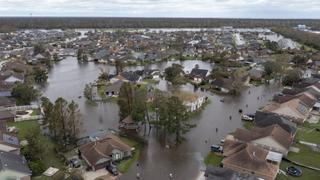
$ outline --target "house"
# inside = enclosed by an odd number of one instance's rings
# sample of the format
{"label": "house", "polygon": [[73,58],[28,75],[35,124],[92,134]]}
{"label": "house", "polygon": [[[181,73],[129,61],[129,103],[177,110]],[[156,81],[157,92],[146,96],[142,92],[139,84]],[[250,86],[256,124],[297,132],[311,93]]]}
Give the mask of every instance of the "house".
{"label": "house", "polygon": [[99,140],[82,145],[79,149],[80,155],[82,158],[90,168],[94,171],[104,168],[111,162],[114,161],[119,161],[132,156],[132,152],[133,148],[126,144],[119,138],[116,136],[112,134],[108,134],[103,138]]}
{"label": "house", "polygon": [[131,115],[128,116],[124,119],[120,121],[119,126],[119,128],[127,131],[133,131],[131,130],[135,131],[139,128],[138,124],[135,122],[133,120]]}
{"label": "house", "polygon": [[4,131],[0,130],[0,151],[10,152],[19,155],[20,153],[20,144],[19,140],[17,136],[11,133]]}
{"label": "house", "polygon": [[197,110],[201,108],[204,103],[206,102],[207,98],[204,96],[197,93],[186,92],[184,91],[180,91],[173,94],[173,96],[175,96],[182,100],[184,105],[186,106],[187,110],[187,111],[192,112]]}
{"label": "house", "polygon": [[1,72],[0,76],[0,80],[5,82],[6,83],[14,83],[19,82],[23,83],[24,81],[24,74],[20,73],[18,73],[11,71],[3,71],[5,72]]}
{"label": "house", "polygon": [[286,117],[292,121],[298,123],[302,123],[308,118],[309,114],[313,108],[313,107],[315,103],[316,102],[315,97],[308,93],[304,93],[297,96],[291,97],[286,100],[282,101],[274,102],[274,101],[270,104],[264,107],[263,110],[265,112],[270,112],[278,114],[282,116]]}
{"label": "house", "polygon": [[108,50],[104,49],[101,49],[97,51],[94,57],[95,62],[96,61],[101,61],[99,62],[106,61],[107,61],[109,57],[109,55],[110,55]]}
{"label": "house", "polygon": [[249,75],[252,80],[261,80],[264,74],[264,70],[261,68],[253,68],[249,71]]}
{"label": "house", "polygon": [[0,149],[0,179],[6,180],[9,179],[29,180],[31,180],[31,177],[32,173],[28,167],[25,158],[19,155],[13,153],[2,151]]}
{"label": "house", "polygon": [[122,72],[121,75],[122,76],[129,82],[136,83],[138,83],[142,81],[142,77],[138,75],[134,72],[130,71],[126,72]]}
{"label": "house", "polygon": [[7,110],[1,109],[0,112],[0,121],[11,122],[15,121],[14,120],[14,116],[15,117],[11,112]]}
{"label": "house", "polygon": [[110,79],[110,82],[113,83],[120,80],[125,82],[138,83],[142,81],[142,76],[139,75],[135,72],[130,71],[128,72],[123,72],[118,75],[115,76]]}
{"label": "house", "polygon": [[261,178],[265,180],[274,180],[276,177],[279,170],[279,164],[275,162],[270,160],[268,156],[270,154],[269,151],[257,146],[250,144],[246,143],[243,145],[244,144],[239,144],[239,148],[235,148],[238,149],[233,153],[223,159],[222,162],[224,168],[227,168],[237,172],[241,174],[244,174],[254,176],[258,178]]}
{"label": "house", "polygon": [[120,89],[124,82],[122,80],[118,80],[120,81],[117,81],[113,83],[107,85],[105,89],[106,96],[113,97],[118,97],[119,95]]}
{"label": "house", "polygon": [[28,69],[28,67],[24,62],[19,60],[14,60],[16,61],[9,61],[3,66],[1,70],[4,71],[12,71],[20,73],[25,73],[23,74],[27,73]]}
{"label": "house", "polygon": [[6,81],[0,81],[0,97],[11,97],[12,95],[11,96],[12,89],[14,85],[15,84],[4,82]]}
{"label": "house", "polygon": [[283,129],[293,136],[296,134],[297,128],[296,124],[290,121],[286,118],[277,114],[273,113],[264,112],[260,111],[257,111],[255,114],[254,126],[262,128],[277,124],[278,125]]}
{"label": "house", "polygon": [[205,171],[204,177],[205,175],[206,179],[207,180],[258,180],[258,178],[253,175],[245,174],[241,174],[233,170],[227,168],[223,168],[219,167],[208,166]]}
{"label": "house", "polygon": [[15,106],[16,104],[15,100],[11,98],[5,97],[0,96],[0,108],[4,108],[11,107]]}
{"label": "house", "polygon": [[43,62],[47,59],[46,56],[40,53],[39,53],[35,55],[26,61],[29,63],[32,64],[37,64]]}
{"label": "house", "polygon": [[193,81],[197,83],[201,83],[202,81],[207,80],[205,79],[209,76],[210,72],[208,70],[196,68],[193,68],[190,74],[189,75],[192,79],[193,77]]}
{"label": "house", "polygon": [[293,136],[279,126],[280,125],[274,124],[276,125],[271,125],[263,128],[257,127],[252,128],[251,130],[241,129],[238,128],[235,132],[233,136],[236,140],[241,142],[250,143],[254,145],[257,145],[268,150],[275,151],[273,152],[278,152],[286,156],[293,141]]}
{"label": "house", "polygon": [[211,83],[212,87],[219,90],[224,93],[229,93],[233,88],[233,80],[228,78],[218,78],[214,79]]}

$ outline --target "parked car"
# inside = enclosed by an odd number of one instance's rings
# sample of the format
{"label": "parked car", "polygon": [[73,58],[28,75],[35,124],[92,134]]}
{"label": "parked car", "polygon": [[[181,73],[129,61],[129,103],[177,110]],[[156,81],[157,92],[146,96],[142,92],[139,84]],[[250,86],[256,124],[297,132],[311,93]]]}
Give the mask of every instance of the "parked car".
{"label": "parked car", "polygon": [[80,159],[76,158],[71,158],[69,161],[69,165],[73,168],[80,168],[82,164],[81,163]]}
{"label": "parked car", "polygon": [[245,121],[253,121],[254,119],[255,118],[248,116],[250,115],[245,115],[245,114],[241,116],[241,119]]}
{"label": "parked car", "polygon": [[287,173],[292,176],[298,177],[302,175],[302,170],[294,166],[289,166],[291,167],[287,167],[286,170]]}
{"label": "parked car", "polygon": [[118,174],[117,168],[116,165],[112,164],[114,163],[109,163],[106,167],[106,168],[112,175],[117,176]]}
{"label": "parked car", "polygon": [[223,151],[223,147],[218,145],[211,145],[211,151],[213,152],[222,153]]}

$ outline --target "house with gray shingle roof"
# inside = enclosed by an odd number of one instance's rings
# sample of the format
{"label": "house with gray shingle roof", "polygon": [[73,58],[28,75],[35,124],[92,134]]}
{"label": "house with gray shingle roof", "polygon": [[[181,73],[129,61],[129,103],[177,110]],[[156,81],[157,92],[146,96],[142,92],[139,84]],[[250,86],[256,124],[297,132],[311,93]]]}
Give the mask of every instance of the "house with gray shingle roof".
{"label": "house with gray shingle roof", "polygon": [[0,179],[11,179],[30,180],[31,178],[32,173],[31,170],[28,168],[27,163],[27,162],[23,156],[17,155],[13,153],[2,151],[0,151]]}

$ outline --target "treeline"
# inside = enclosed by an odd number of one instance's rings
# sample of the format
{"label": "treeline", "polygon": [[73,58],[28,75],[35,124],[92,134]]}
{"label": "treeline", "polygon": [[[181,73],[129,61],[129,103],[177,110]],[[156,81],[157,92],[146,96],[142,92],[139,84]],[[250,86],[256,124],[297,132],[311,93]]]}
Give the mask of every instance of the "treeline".
{"label": "treeline", "polygon": [[234,19],[212,18],[119,18],[87,17],[0,17],[0,31],[8,31],[14,29],[26,29],[35,28],[50,29],[59,28],[63,29],[72,28],[209,28],[225,26],[230,26],[242,28],[265,27],[291,27],[296,26],[299,24],[304,24],[314,29],[320,29],[320,20],[312,19]]}
{"label": "treeline", "polygon": [[320,35],[318,34],[313,33],[309,32],[296,30],[292,28],[278,27],[279,28],[274,28],[272,29],[273,31],[293,40],[313,48],[316,49],[320,50]]}

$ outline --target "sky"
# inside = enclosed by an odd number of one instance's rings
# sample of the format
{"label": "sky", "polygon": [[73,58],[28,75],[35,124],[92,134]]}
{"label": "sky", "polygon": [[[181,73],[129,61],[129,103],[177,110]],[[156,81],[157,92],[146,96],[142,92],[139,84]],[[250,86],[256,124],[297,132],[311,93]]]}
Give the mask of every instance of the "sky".
{"label": "sky", "polygon": [[320,19],[320,0],[0,0],[0,16],[32,16],[55,16],[106,17],[198,17],[221,18],[307,18]]}

